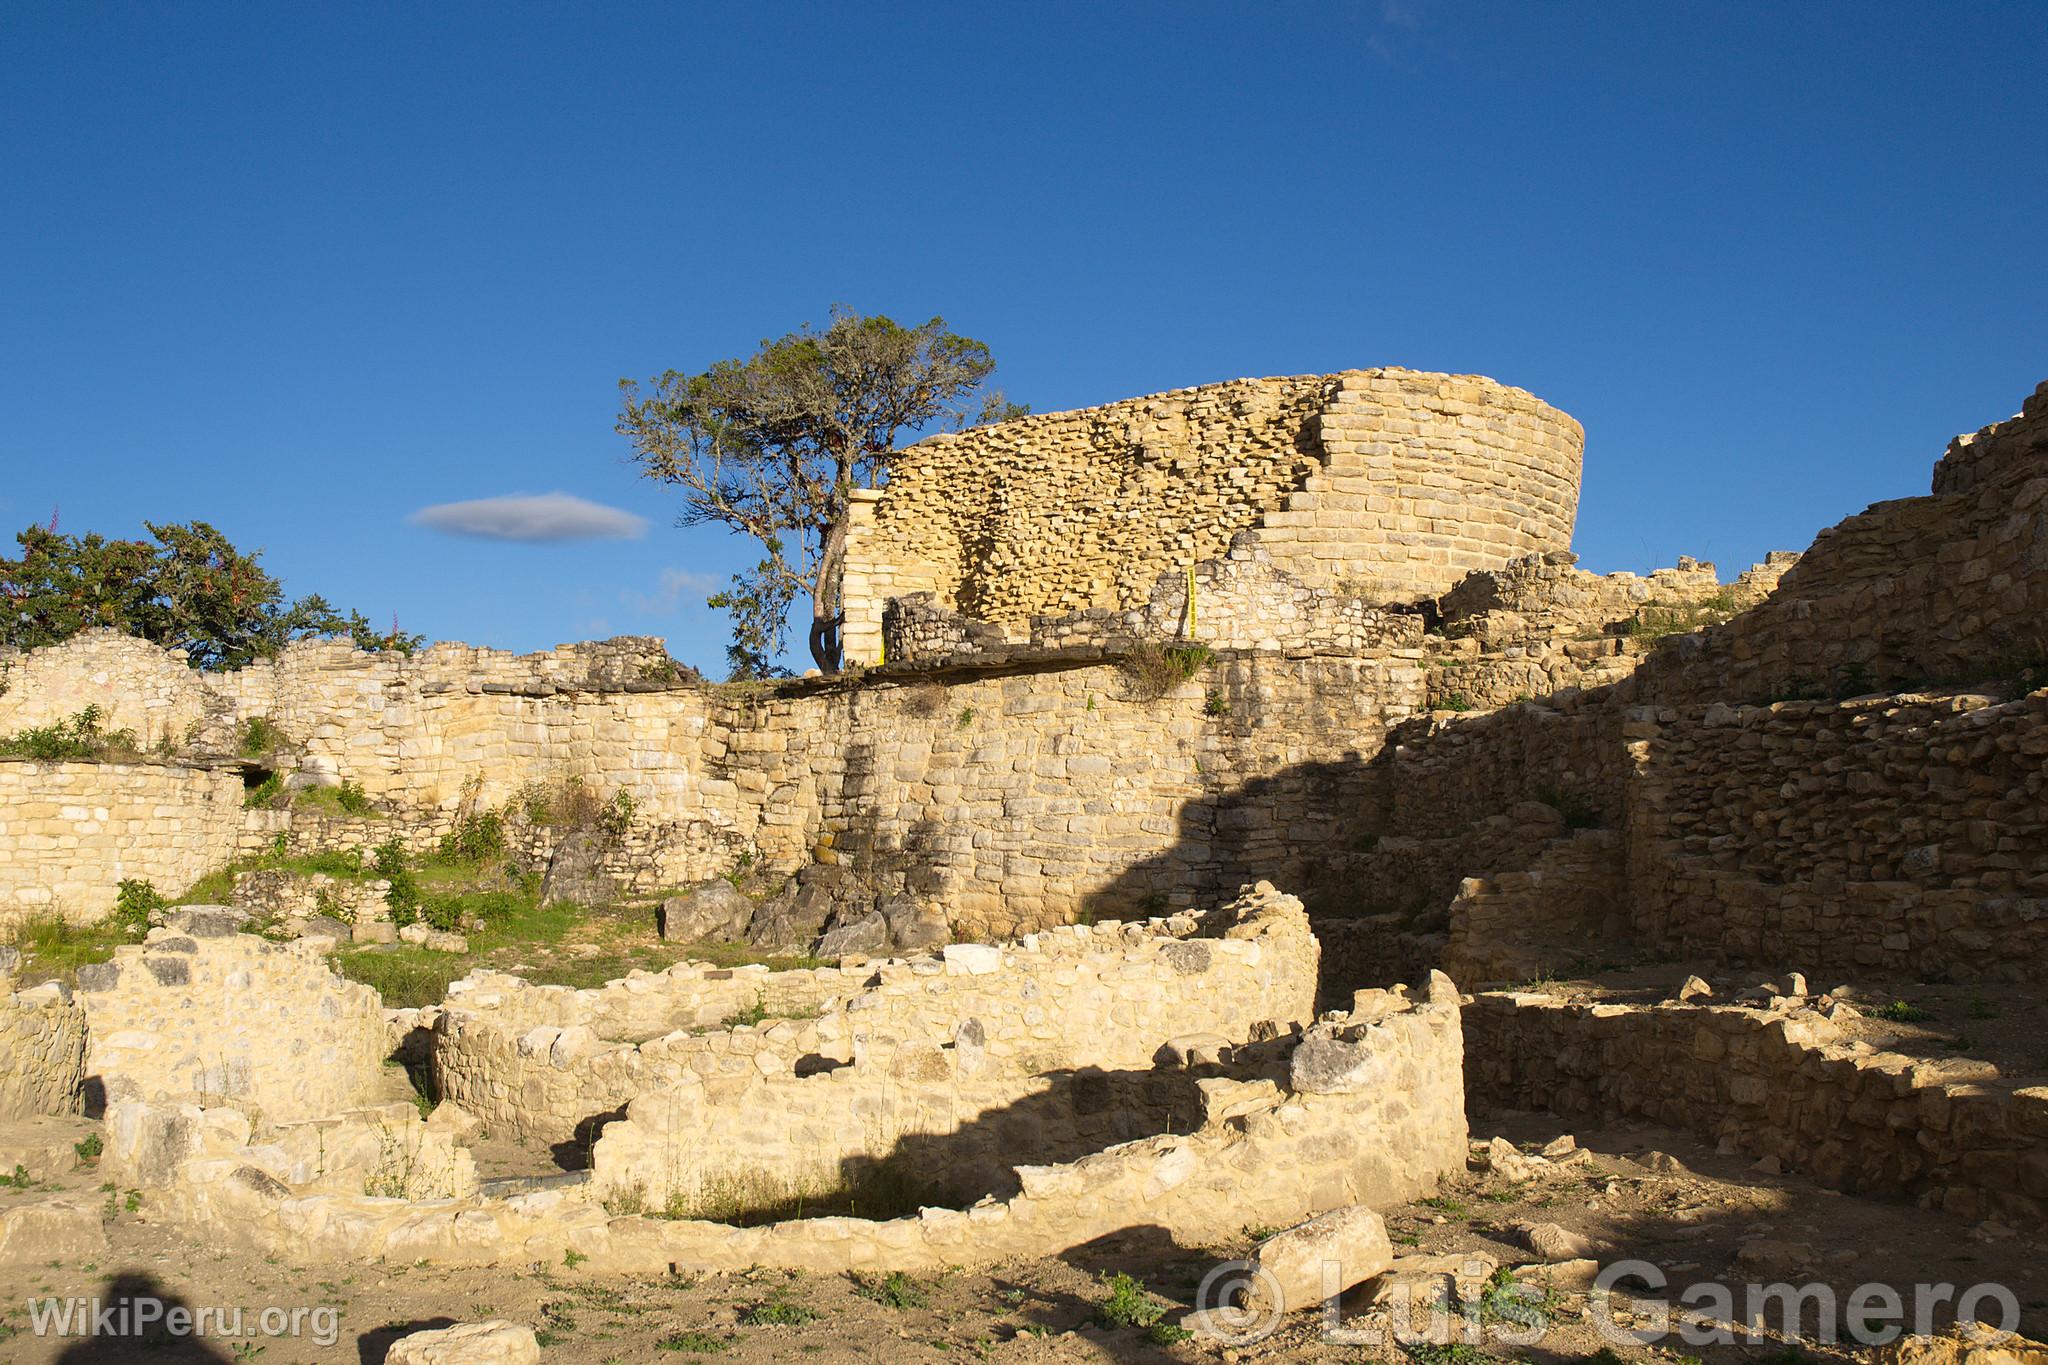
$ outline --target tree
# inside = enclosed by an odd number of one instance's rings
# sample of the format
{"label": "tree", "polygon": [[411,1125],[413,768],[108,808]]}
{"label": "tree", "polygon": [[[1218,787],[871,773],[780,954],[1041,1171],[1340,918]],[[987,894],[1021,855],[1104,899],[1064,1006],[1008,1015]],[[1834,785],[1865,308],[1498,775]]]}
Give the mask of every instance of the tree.
{"label": "tree", "polygon": [[286,603],[279,582],[258,564],[259,554],[243,554],[207,522],[144,524],[152,540],[108,540],[94,532],[75,537],[57,533],[54,518],[49,526],[32,525],[16,535],[21,558],[0,560],[0,644],[31,648],[58,643],[87,628],[109,626],[165,647],[185,649],[194,668],[233,669],[276,652],[293,639],[346,636],[362,649],[412,652],[424,638],[398,630],[378,631],[358,611],[341,614],[317,594]]}
{"label": "tree", "polygon": [[812,598],[809,650],[822,669],[837,670],[843,614],[840,581],[850,491],[883,481],[898,438],[907,431],[950,429],[1020,415],[1027,410],[1005,402],[999,390],[983,390],[995,367],[986,344],[948,331],[941,317],[912,328],[836,306],[823,332],[806,326],[777,340],[764,340],[753,357],[718,362],[699,374],[668,370],[653,380],[644,397],[637,381],[621,380],[622,406],[615,429],[630,440],[643,476],[683,489],[682,526],[718,523],[760,540],[766,557],[709,602],[732,615],[735,636],[728,652],[736,676],[770,676],[785,643],[788,610],[800,592]]}

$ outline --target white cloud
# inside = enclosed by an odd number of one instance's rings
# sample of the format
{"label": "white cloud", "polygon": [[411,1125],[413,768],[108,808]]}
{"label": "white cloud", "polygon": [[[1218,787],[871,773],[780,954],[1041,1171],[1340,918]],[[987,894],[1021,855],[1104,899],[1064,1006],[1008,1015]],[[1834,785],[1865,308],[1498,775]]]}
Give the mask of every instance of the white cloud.
{"label": "white cloud", "polygon": [[539,543],[589,539],[637,539],[645,533],[648,522],[637,515],[558,491],[540,495],[512,495],[433,505],[411,515],[412,523],[450,534],[529,543]]}
{"label": "white cloud", "polygon": [[663,615],[675,612],[687,594],[692,600],[690,606],[701,606],[702,599],[728,585],[720,576],[677,568],[665,568],[660,574],[656,590],[652,594],[626,590],[620,593],[621,600],[633,610],[644,614]]}

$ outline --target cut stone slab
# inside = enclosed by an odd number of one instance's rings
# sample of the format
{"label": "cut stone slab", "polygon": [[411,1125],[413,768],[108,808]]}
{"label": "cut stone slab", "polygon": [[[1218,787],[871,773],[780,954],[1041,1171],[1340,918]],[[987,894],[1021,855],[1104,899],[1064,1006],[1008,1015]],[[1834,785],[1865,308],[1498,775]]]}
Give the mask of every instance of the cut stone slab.
{"label": "cut stone slab", "polygon": [[1250,1278],[1246,1306],[1292,1312],[1308,1309],[1387,1270],[1395,1260],[1382,1216],[1366,1206],[1354,1205],[1328,1212],[1267,1239],[1254,1250],[1251,1258],[1260,1273]]}
{"label": "cut stone slab", "polygon": [[88,1198],[73,1196],[56,1196],[25,1203],[11,1203],[0,1207],[0,1265],[44,1264],[54,1261],[93,1258],[107,1250],[101,1206]]}
{"label": "cut stone slab", "polygon": [[385,1357],[386,1365],[536,1365],[541,1351],[532,1328],[504,1320],[489,1320],[415,1333],[395,1341]]}

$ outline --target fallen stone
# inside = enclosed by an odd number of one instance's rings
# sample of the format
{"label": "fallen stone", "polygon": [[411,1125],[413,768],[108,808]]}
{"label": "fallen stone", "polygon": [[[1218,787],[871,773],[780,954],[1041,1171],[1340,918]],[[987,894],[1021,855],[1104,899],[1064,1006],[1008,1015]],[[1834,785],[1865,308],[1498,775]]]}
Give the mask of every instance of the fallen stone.
{"label": "fallen stone", "polygon": [[1697,1001],[1711,999],[1714,993],[1712,985],[1697,975],[1689,975],[1679,988],[1676,997],[1679,1001],[1689,1003]]}
{"label": "fallen stone", "polygon": [[1978,1323],[1958,1323],[1946,1332],[1935,1336],[1906,1336],[1879,1351],[1874,1358],[1879,1365],[2048,1365],[2048,1345]]}
{"label": "fallen stone", "polygon": [[879,912],[871,912],[849,922],[841,922],[828,929],[819,940],[814,952],[819,957],[830,959],[852,956],[871,956],[884,953],[889,945],[889,932],[887,922]]}
{"label": "fallen stone", "polygon": [[1566,1134],[1553,1140],[1540,1149],[1539,1155],[1549,1160],[1556,1161],[1573,1155],[1579,1151],[1574,1135]]}
{"label": "fallen stone", "polygon": [[1688,1174],[1689,1170],[1679,1159],[1661,1151],[1653,1149],[1642,1153],[1633,1158],[1638,1164],[1658,1174],[1672,1176]]}
{"label": "fallen stone", "polygon": [[474,1140],[483,1128],[482,1120],[455,1103],[443,1100],[428,1116],[426,1122],[428,1130],[447,1132],[457,1144],[465,1144]]}
{"label": "fallen stone", "polygon": [[55,1197],[24,1204],[15,1203],[0,1209],[0,1265],[46,1264],[53,1261],[93,1258],[105,1252],[107,1246],[101,1208],[85,1198]]}
{"label": "fallen stone", "polygon": [[1354,1205],[1329,1212],[1266,1239],[1253,1251],[1252,1258],[1260,1273],[1251,1279],[1246,1306],[1292,1312],[1309,1308],[1387,1270],[1393,1263],[1392,1247],[1380,1214],[1364,1206]]}
{"label": "fallen stone", "polygon": [[657,928],[662,938],[678,942],[715,941],[736,941],[746,937],[756,910],[755,903],[724,879],[717,879],[679,895],[669,897],[662,902],[657,917]]}
{"label": "fallen stone", "polygon": [[1479,1155],[1481,1168],[1493,1171],[1511,1181],[1523,1181],[1536,1178],[1548,1163],[1523,1153],[1505,1138],[1495,1136],[1487,1142]]}
{"label": "fallen stone", "polygon": [[880,911],[887,925],[889,943],[894,949],[904,952],[919,952],[943,946],[952,940],[951,928],[941,908],[908,895],[897,895],[883,902]]}
{"label": "fallen stone", "polygon": [[504,1320],[488,1320],[410,1334],[394,1342],[385,1357],[385,1365],[532,1365],[539,1360],[540,1350],[535,1332],[529,1327]]}
{"label": "fallen stone", "polygon": [[1814,1249],[1810,1244],[1765,1238],[1755,1238],[1740,1244],[1736,1259],[1739,1265],[1759,1273],[1786,1274],[1810,1265],[1814,1258]]}
{"label": "fallen stone", "polygon": [[1525,1244],[1545,1262],[1555,1263],[1590,1258],[1596,1249],[1591,1240],[1556,1223],[1521,1222],[1514,1225],[1514,1230],[1523,1240]]}
{"label": "fallen stone", "polygon": [[1515,1276],[1519,1280],[1558,1290],[1590,1290],[1601,1272],[1600,1261],[1592,1258],[1580,1258],[1547,1263],[1539,1263],[1515,1267]]}

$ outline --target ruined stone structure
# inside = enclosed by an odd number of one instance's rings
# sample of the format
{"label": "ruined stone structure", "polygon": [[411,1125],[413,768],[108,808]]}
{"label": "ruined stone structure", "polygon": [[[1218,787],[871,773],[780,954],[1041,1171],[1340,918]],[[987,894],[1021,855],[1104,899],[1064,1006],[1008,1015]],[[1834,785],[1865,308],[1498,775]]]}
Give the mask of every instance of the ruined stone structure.
{"label": "ruined stone structure", "polygon": [[[567,1140],[636,1097],[684,1082],[722,1089],[758,1077],[790,1077],[811,1061],[852,1062],[869,1050],[911,1045],[952,1048],[969,1025],[986,1073],[1017,1082],[1054,1071],[1149,1067],[1170,1039],[1206,1034],[1245,1042],[1263,1025],[1300,1026],[1313,1017],[1318,953],[1299,902],[1264,886],[1206,918],[1188,914],[1146,924],[1068,926],[999,946],[954,944],[933,955],[878,965],[862,959],[806,971],[707,968],[685,963],[658,975],[644,972],[597,990],[538,987],[490,973],[457,984],[443,1009],[410,1015],[405,1026],[433,1030],[430,1052],[439,1093],[504,1129],[551,1141]],[[756,1005],[774,1018],[757,1029],[707,1029]]]}
{"label": "ruined stone structure", "polygon": [[[1580,439],[1569,419],[1488,381],[1379,372],[1223,385],[995,427],[914,447],[889,490],[860,502],[846,586],[855,657],[885,661],[843,677],[724,689],[681,679],[656,641],[620,640],[520,657],[444,644],[408,660],[310,644],[229,676],[103,633],[9,660],[0,733],[63,717],[88,698],[162,754],[146,763],[0,763],[0,916],[98,917],[127,875],[173,890],[244,852],[432,844],[461,817],[573,779],[608,820],[570,835],[531,821],[511,836],[528,867],[649,893],[748,870],[788,885],[724,899],[757,943],[860,945],[803,971],[682,965],[577,991],[480,970],[428,1008],[390,1012],[328,972],[316,939],[281,945],[234,933],[229,912],[186,911],[78,980],[8,997],[0,1117],[108,1106],[108,1164],[172,1219],[278,1256],[531,1266],[584,1257],[595,1271],[911,1269],[1051,1254],[1140,1226],[1195,1244],[1357,1203],[1412,1198],[1465,1163],[1466,1105],[1673,1124],[1844,1188],[1917,1196],[1957,1215],[2043,1221],[2044,1079],[1960,1057],[1933,1065],[1848,1042],[1803,999],[1633,1007],[1459,990],[1601,968],[1607,955],[1849,974],[2031,980],[2048,968],[2048,385],[2018,416],[1951,445],[1928,496],[1880,504],[1729,582],[1693,560],[1645,576],[1588,574],[1567,553]],[[747,1229],[696,1217],[743,1179],[794,1192],[911,1163],[937,1206],[903,1219],[802,1218]],[[525,1189],[478,1179],[466,1142],[475,1125],[588,1153],[590,1174]],[[243,789],[272,771],[300,784],[359,786],[375,809],[349,816],[242,807]],[[387,1053],[431,1079],[436,1117],[377,1103]],[[243,757],[236,739],[258,717],[287,736],[277,753]],[[304,909],[303,888],[250,883],[250,901]]]}
{"label": "ruined stone structure", "polygon": [[280,945],[234,932],[239,916],[222,908],[200,907],[175,912],[168,927],[152,930],[143,945],[117,949],[113,960],[80,970],[80,993],[91,1041],[86,1073],[89,1102],[98,1105],[134,1100],[229,1105],[270,1121],[311,1119],[364,1102],[374,1093],[388,1048],[381,1004],[372,989],[335,977],[314,941]]}
{"label": "ruined stone structure", "polygon": [[1026,632],[1032,618],[1089,609],[1125,610],[1145,603],[1158,577],[1219,557],[1238,533],[1249,531],[1285,570],[1317,587],[1344,584],[1373,602],[1404,601],[1443,592],[1470,570],[1501,567],[1517,556],[1568,548],[1577,502],[1583,432],[1575,421],[1524,392],[1481,378],[1385,369],[1293,378],[1233,381],[930,438],[899,453],[887,488],[856,497],[844,573],[846,657],[861,664],[880,661],[886,600],[923,591],[970,617]]}

